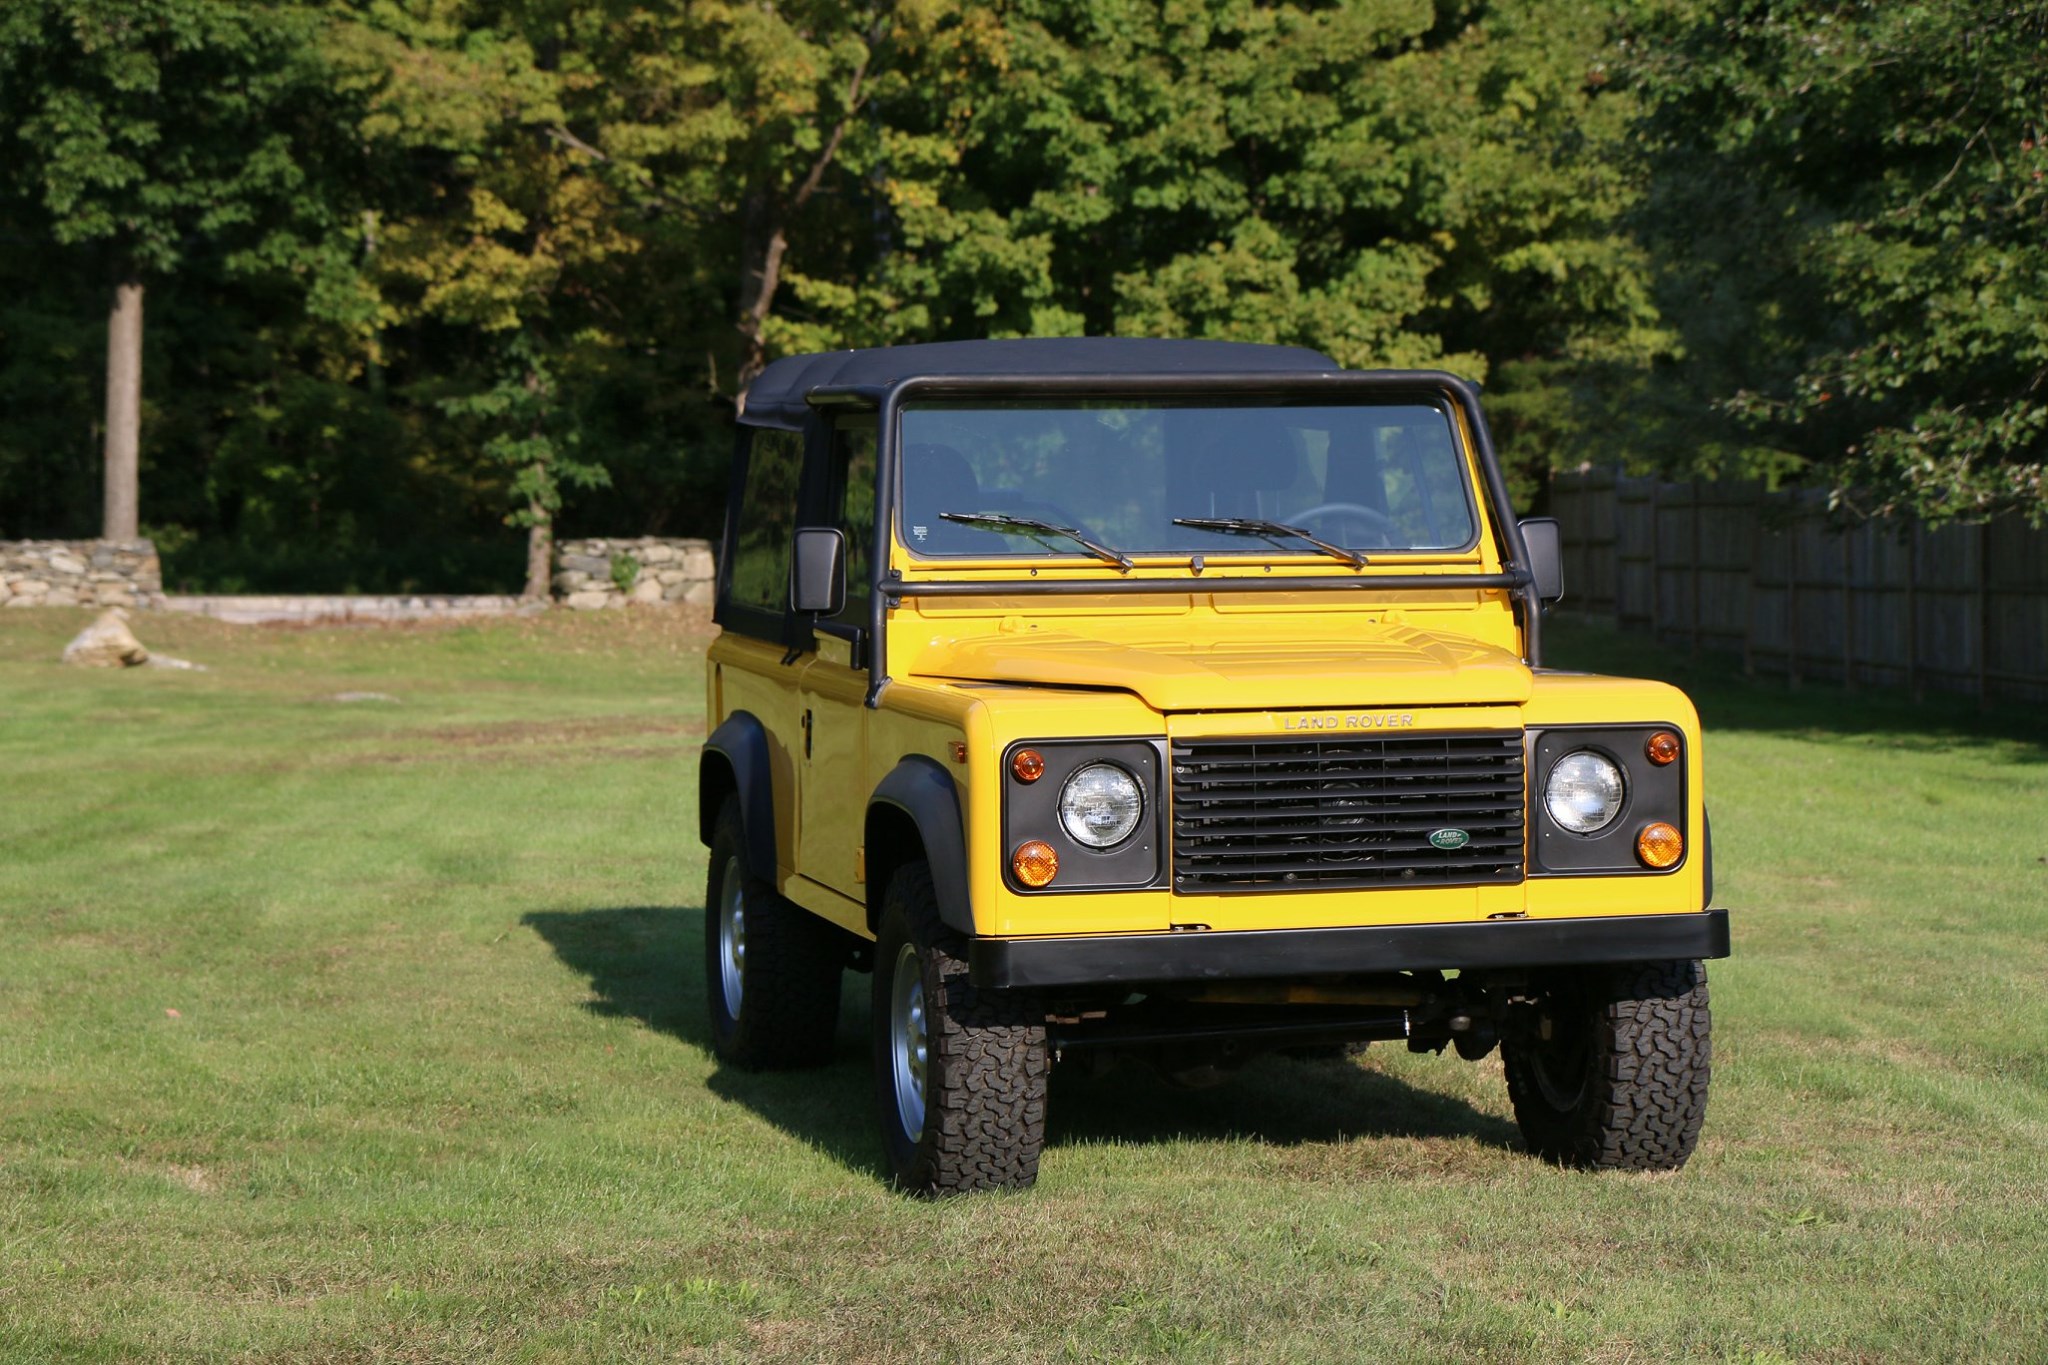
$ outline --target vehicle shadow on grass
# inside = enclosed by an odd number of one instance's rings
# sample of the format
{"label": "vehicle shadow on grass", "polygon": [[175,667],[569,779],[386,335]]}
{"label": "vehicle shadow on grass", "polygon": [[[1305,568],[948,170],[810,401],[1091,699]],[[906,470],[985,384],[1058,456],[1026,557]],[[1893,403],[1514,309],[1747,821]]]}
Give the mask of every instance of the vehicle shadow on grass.
{"label": "vehicle shadow on grass", "polygon": [[[582,1008],[599,1016],[636,1019],[652,1029],[712,1054],[703,965],[704,910],[700,907],[632,906],[531,912],[522,918],[565,964],[587,977],[593,996]],[[761,1074],[719,1064],[706,1085],[713,1094],[742,1106],[852,1170],[880,1178],[884,1173],[873,1132],[865,1024],[867,1012],[864,976],[846,980],[833,1064],[820,1069]]]}
{"label": "vehicle shadow on grass", "polygon": [[1523,1146],[1516,1125],[1453,1096],[1416,1087],[1399,1078],[1346,1061],[1307,1061],[1269,1055],[1252,1061],[1241,1074],[1209,1089],[1187,1090],[1170,1084],[1134,1060],[1103,1076],[1056,1070],[1048,1123],[1048,1146],[1203,1140],[1253,1140],[1282,1147],[1376,1138],[1428,1138],[1472,1141],[1480,1146],[1519,1151]]}
{"label": "vehicle shadow on grass", "polygon": [[[1514,1125],[1452,1096],[1413,1087],[1398,1078],[1351,1064],[1265,1058],[1217,1088],[1193,1092],[1171,1086],[1134,1060],[1098,1077],[1072,1065],[1055,1071],[1048,1121],[1048,1146],[1246,1139],[1286,1146],[1375,1137],[1464,1138],[1485,1146],[1519,1149]],[[523,919],[568,966],[587,977],[593,996],[582,1008],[600,1016],[628,1018],[711,1053],[702,956],[704,911],[698,907],[637,906],[532,912]],[[823,1069],[759,1074],[720,1065],[707,1087],[859,1173],[882,1176],[874,1122],[868,1043],[868,977],[847,973],[833,1063]]]}

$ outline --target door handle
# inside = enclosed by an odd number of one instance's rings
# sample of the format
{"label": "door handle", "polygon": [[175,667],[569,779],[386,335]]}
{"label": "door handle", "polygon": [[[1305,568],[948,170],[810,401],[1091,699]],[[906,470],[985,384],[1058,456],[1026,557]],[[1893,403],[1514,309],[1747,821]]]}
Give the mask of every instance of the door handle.
{"label": "door handle", "polygon": [[806,709],[803,713],[800,722],[804,739],[804,755],[807,760],[812,756],[813,716],[811,709]]}

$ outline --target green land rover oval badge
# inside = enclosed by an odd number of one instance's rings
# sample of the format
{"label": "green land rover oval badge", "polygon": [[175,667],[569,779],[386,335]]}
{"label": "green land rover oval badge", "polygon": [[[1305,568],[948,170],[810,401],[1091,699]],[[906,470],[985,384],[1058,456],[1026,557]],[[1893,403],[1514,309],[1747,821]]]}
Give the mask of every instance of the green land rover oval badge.
{"label": "green land rover oval badge", "polygon": [[1444,828],[1431,832],[1428,836],[1428,840],[1435,848],[1448,851],[1463,848],[1470,842],[1470,836],[1467,831],[1455,828]]}

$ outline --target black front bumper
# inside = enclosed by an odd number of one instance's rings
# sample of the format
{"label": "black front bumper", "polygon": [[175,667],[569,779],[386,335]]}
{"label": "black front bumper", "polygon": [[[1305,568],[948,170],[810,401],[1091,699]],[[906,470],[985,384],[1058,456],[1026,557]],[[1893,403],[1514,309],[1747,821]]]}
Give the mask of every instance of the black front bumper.
{"label": "black front bumper", "polygon": [[1410,970],[1473,970],[1726,957],[1730,950],[1726,909],[1691,913],[1589,918],[1504,920],[1436,924],[1235,932],[1190,931],[1169,933],[974,940],[968,957],[972,982],[986,989],[1123,985],[1180,981],[1313,977]]}

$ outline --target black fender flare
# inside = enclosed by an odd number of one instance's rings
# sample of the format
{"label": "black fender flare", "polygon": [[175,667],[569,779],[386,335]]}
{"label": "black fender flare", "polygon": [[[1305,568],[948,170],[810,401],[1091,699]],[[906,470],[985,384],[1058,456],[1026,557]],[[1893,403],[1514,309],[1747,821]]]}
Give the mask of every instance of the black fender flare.
{"label": "black fender flare", "polygon": [[773,886],[776,873],[774,806],[768,738],[762,722],[749,712],[734,711],[705,739],[699,777],[700,836],[707,845],[711,842],[718,813],[714,803],[709,799],[712,789],[713,754],[722,759],[730,774],[740,805],[749,872]]}
{"label": "black fender flare", "polygon": [[951,774],[929,757],[914,755],[903,757],[878,785],[870,798],[870,811],[877,805],[891,806],[905,813],[917,830],[933,880],[940,916],[945,925],[971,938],[974,929],[966,866],[964,823],[957,788]]}

